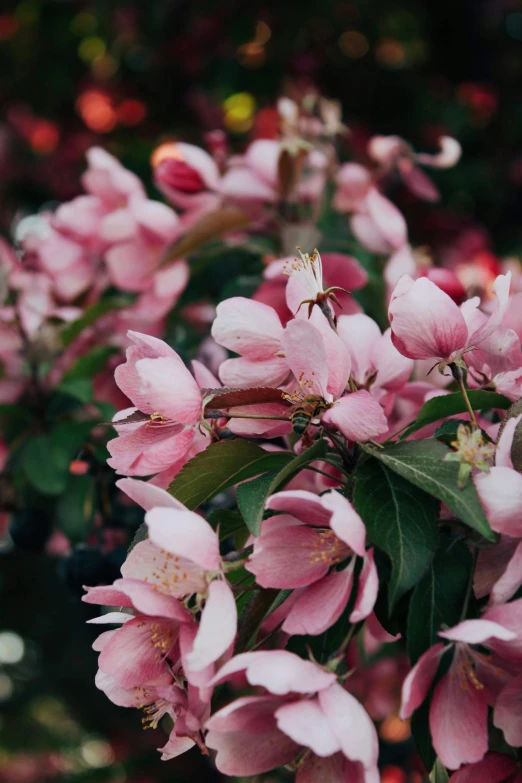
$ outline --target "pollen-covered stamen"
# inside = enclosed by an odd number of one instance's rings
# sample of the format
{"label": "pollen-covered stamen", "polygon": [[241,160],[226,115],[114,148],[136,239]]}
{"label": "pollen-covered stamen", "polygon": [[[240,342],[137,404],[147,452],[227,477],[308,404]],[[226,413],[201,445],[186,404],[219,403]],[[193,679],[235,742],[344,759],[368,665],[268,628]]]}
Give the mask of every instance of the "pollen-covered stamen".
{"label": "pollen-covered stamen", "polygon": [[458,679],[459,687],[466,692],[472,688],[478,691],[484,690],[484,685],[477,676],[475,659],[478,655],[474,653],[465,645],[457,645],[456,655],[456,659],[453,663],[450,672],[451,676]]}
{"label": "pollen-covered stamen", "polygon": [[172,703],[164,699],[160,699],[151,704],[142,708],[146,716],[142,718],[143,729],[154,729],[158,727],[159,722],[172,708]]}
{"label": "pollen-covered stamen", "polygon": [[172,625],[165,623],[151,623],[150,628],[151,634],[150,641],[152,645],[156,650],[155,658],[158,660],[166,658],[174,645],[177,637],[177,633]]}
{"label": "pollen-covered stamen", "polygon": [[448,461],[452,461],[460,463],[459,468],[459,486],[462,487],[473,469],[478,469],[484,472],[488,472],[490,467],[490,461],[493,457],[495,453],[495,445],[486,441],[480,429],[470,429],[466,424],[460,424],[457,430],[457,440],[451,443],[455,451],[448,453],[443,460]]}
{"label": "pollen-covered stamen", "polygon": [[332,530],[326,529],[324,530],[313,530],[314,535],[309,539],[302,542],[301,546],[307,550],[308,558],[311,563],[327,563],[331,566],[338,564],[347,558],[352,553],[347,545],[338,538]]}
{"label": "pollen-covered stamen", "polygon": [[335,320],[327,300],[332,301],[340,307],[341,305],[335,291],[350,292],[339,286],[334,286],[324,289],[322,263],[320,255],[316,248],[311,255],[302,252],[300,247],[296,247],[301,257],[300,259],[294,258],[291,262],[287,262],[283,268],[283,273],[289,276],[298,277],[310,296],[300,302],[297,313],[303,304],[308,304],[308,317],[310,317],[314,306],[317,305],[335,330]]}

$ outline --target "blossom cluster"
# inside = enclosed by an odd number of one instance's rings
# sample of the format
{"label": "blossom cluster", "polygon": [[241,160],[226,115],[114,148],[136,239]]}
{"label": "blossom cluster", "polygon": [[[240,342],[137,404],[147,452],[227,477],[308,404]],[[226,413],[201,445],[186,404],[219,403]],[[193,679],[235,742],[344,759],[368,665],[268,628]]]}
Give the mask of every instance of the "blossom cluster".
{"label": "blossom cluster", "polygon": [[[421,708],[428,725],[411,729],[429,772],[436,757],[455,783],[489,775],[499,780],[522,774],[506,747],[521,747],[522,578],[521,467],[522,327],[518,268],[500,268],[473,287],[458,264],[435,268],[409,243],[406,220],[386,194],[387,182],[399,180],[418,199],[436,201],[439,193],[421,167],[445,168],[459,161],[459,142],[444,135],[437,155],[417,153],[399,137],[373,137],[367,150],[370,163],[339,163],[335,140],[345,132],[336,105],[322,100],[311,108],[286,99],[280,101],[278,138],[254,139],[241,156],[232,154],[222,133],[211,134],[207,150],[180,141],[159,146],[152,160],[156,184],[175,209],[147,198],[142,183],[102,149],[90,150],[84,184],[87,194],[42,215],[20,221],[15,235],[22,257],[4,248],[8,284],[0,388],[5,402],[24,400],[28,392],[69,391],[87,351],[103,342],[117,351],[94,373],[98,396],[120,408],[111,421],[117,435],[108,441],[108,467],[119,476],[115,493],[145,510],[144,521],[115,580],[86,584],[84,602],[109,607],[91,623],[112,626],[95,640],[99,668],[95,684],[117,705],[142,709],[145,727],[168,726],[169,737],[161,752],[167,761],[196,746],[227,776],[254,776],[285,765],[295,771],[297,783],[380,781],[378,725],[391,716],[406,723]],[[166,318],[189,282],[188,257],[207,240],[225,239],[223,255],[262,236],[275,242],[253,296],[226,295],[203,316],[211,331],[190,365],[165,338]],[[356,247],[379,258],[387,290],[382,325],[363,311],[357,292],[371,283],[367,267],[320,236],[320,217],[331,209],[345,216]],[[64,349],[46,354],[47,368],[34,359],[56,319],[79,324],[88,320]],[[4,451],[7,464],[21,460],[28,477],[34,476],[31,442],[18,457],[15,438]],[[73,408],[73,425],[85,425],[86,410]],[[115,290],[127,300],[104,311]],[[38,443],[53,445],[60,423]],[[54,475],[56,489],[37,483],[43,494],[64,490]]]}

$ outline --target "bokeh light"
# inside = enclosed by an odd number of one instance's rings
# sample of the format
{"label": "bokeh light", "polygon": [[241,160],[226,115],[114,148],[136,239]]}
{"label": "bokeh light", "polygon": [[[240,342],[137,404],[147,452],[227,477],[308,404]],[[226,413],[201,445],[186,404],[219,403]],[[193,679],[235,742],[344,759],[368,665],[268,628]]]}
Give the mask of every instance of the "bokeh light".
{"label": "bokeh light", "polygon": [[2,631],[0,634],[0,664],[17,664],[24,658],[25,646],[23,639],[16,633],[9,631]]}
{"label": "bokeh light", "polygon": [[256,107],[256,102],[254,98],[251,94],[244,92],[231,95],[223,102],[224,118],[224,124],[227,129],[235,133],[242,133],[248,131],[253,125],[254,114]]}

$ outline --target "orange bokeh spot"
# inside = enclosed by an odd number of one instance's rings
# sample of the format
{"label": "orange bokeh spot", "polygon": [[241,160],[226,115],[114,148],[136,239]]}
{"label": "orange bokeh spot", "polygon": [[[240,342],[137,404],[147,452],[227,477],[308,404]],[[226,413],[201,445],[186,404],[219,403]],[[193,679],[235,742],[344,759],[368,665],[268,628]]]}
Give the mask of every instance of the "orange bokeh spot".
{"label": "orange bokeh spot", "polygon": [[80,475],[85,475],[89,469],[89,465],[86,461],[82,460],[72,460],[69,465],[69,472],[73,475],[79,476]]}
{"label": "orange bokeh spot", "polygon": [[59,130],[56,124],[47,120],[36,120],[31,129],[29,135],[29,139],[32,149],[39,154],[49,154],[55,150],[59,141]]}
{"label": "orange bokeh spot", "polygon": [[151,155],[151,164],[152,168],[155,168],[164,160],[172,159],[182,161],[184,160],[183,155],[179,149],[178,145],[174,142],[165,142],[156,148]]}
{"label": "orange bokeh spot", "polygon": [[136,126],[143,121],[147,114],[147,108],[143,102],[135,99],[126,99],[117,107],[117,121],[123,125],[130,126]]}
{"label": "orange bokeh spot", "polygon": [[381,724],[379,730],[380,737],[385,741],[389,743],[396,743],[403,742],[409,738],[411,734],[410,723],[408,720],[402,720],[397,716],[392,715],[386,718]]}
{"label": "orange bokeh spot", "polygon": [[77,100],[76,105],[77,110],[85,123],[91,130],[101,133],[107,133],[114,129],[117,123],[117,115],[109,96],[99,90],[91,89],[82,93]]}

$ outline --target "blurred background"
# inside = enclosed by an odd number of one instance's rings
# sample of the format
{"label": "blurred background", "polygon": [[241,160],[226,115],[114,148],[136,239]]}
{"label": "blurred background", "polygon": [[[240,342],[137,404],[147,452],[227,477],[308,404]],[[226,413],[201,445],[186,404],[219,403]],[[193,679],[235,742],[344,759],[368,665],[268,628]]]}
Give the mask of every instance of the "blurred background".
{"label": "blurred background", "polygon": [[[162,142],[175,138],[202,144],[206,131],[224,127],[238,151],[253,137],[269,136],[276,98],[312,88],[341,101],[348,133],[340,156],[362,160],[368,138],[374,134],[398,134],[422,151],[432,151],[441,133],[457,137],[463,146],[463,160],[440,179],[441,205],[407,204],[413,242],[434,246],[449,246],[487,266],[522,251],[520,216],[522,204],[522,0],[440,0],[436,2],[377,0],[287,0],[283,3],[233,0],[151,0],[147,2],[50,0],[2,1],[0,15],[0,231],[7,236],[13,223],[23,215],[79,194],[85,149],[102,144],[143,179],[156,199],[150,176],[150,155]],[[0,546],[0,783],[27,783],[43,781],[125,781],[129,783],[217,781],[221,778],[196,751],[163,765],[154,749],[165,742],[161,731],[143,732],[136,713],[115,707],[93,686],[97,655],[89,648],[97,633],[84,623],[94,612],[79,600],[86,568],[99,568],[99,563],[56,562],[46,554],[15,551],[6,534]],[[384,762],[383,783],[421,783],[400,726],[383,724]]]}

